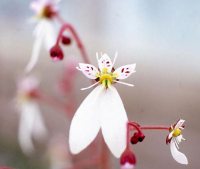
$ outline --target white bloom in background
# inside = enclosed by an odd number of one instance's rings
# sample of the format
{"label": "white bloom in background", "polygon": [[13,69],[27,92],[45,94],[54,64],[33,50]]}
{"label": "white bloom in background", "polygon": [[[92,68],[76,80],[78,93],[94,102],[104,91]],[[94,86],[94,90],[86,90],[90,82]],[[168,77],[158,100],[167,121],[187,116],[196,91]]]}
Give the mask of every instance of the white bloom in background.
{"label": "white bloom in background", "polygon": [[17,106],[18,110],[20,113],[20,118],[18,136],[19,143],[22,150],[25,154],[29,154],[33,152],[34,150],[33,139],[40,141],[46,138],[47,134],[47,130],[44,124],[44,122],[38,105],[33,96],[35,90],[37,90],[39,82],[38,84],[38,80],[32,77],[30,77],[23,79],[18,85],[18,89]]}
{"label": "white bloom in background", "polygon": [[118,158],[126,148],[126,127],[128,120],[124,106],[120,97],[117,91],[113,85],[115,83],[120,83],[132,86],[134,85],[129,84],[119,81],[119,80],[128,78],[131,74],[135,72],[136,64],[132,64],[121,67],[115,70],[113,68],[116,57],[116,55],[113,63],[107,54],[103,54],[99,60],[97,53],[97,57],[99,69],[89,64],[80,63],[77,69],[81,71],[84,75],[90,79],[98,81],[89,87],[81,89],[83,90],[87,89],[99,84],[85,99],[80,106],[74,116],[71,123],[69,135],[69,141],[70,149],[73,154],[77,154],[84,149],[94,140],[98,133],[100,129],[101,129],[105,142],[113,154]]}
{"label": "white bloom in background", "polygon": [[42,45],[44,45],[48,51],[49,51],[56,41],[56,32],[54,26],[53,19],[57,14],[58,10],[57,3],[60,1],[56,0],[36,0],[31,3],[31,8],[36,14],[34,18],[33,19],[34,22],[36,22],[36,26],[34,30],[33,35],[35,40],[34,41],[31,58],[27,66],[26,67],[26,72],[30,72],[33,68],[37,62],[39,57],[40,50]]}
{"label": "white bloom in background", "polygon": [[170,132],[168,136],[167,137],[167,141],[166,139],[167,144],[170,144],[170,148],[172,156],[178,163],[187,165],[188,164],[188,160],[186,156],[184,155],[186,154],[181,153],[179,150],[179,145],[183,139],[184,140],[185,140],[182,135],[182,130],[184,129],[184,125],[182,124],[186,121],[181,119],[177,122],[177,123],[170,127]]}

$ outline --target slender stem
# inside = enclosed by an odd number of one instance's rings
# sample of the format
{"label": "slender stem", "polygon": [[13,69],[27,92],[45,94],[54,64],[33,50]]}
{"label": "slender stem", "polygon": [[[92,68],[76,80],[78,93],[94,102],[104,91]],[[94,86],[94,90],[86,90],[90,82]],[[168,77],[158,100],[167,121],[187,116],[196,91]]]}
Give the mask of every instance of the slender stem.
{"label": "slender stem", "polygon": [[89,58],[87,54],[84,46],[75,29],[71,24],[67,23],[57,14],[56,17],[58,20],[62,25],[62,26],[60,30],[57,40],[56,45],[58,45],[61,39],[64,32],[64,31],[68,29],[71,33],[75,40],[79,49],[83,59],[85,63],[90,63]]}
{"label": "slender stem", "polygon": [[128,122],[128,125],[133,127],[140,133],[142,133],[140,125],[134,122]]}
{"label": "slender stem", "polygon": [[128,149],[129,151],[130,147],[130,131],[131,131],[129,123],[127,123],[127,132],[126,145],[126,149]]}
{"label": "slender stem", "polygon": [[141,126],[140,129],[145,130],[165,130],[169,131],[169,127],[163,126]]}
{"label": "slender stem", "polygon": [[128,124],[133,127],[139,132],[143,132],[140,130],[167,130],[168,132],[169,128],[168,126],[157,125],[147,126],[140,126],[138,123],[134,122],[129,122]]}

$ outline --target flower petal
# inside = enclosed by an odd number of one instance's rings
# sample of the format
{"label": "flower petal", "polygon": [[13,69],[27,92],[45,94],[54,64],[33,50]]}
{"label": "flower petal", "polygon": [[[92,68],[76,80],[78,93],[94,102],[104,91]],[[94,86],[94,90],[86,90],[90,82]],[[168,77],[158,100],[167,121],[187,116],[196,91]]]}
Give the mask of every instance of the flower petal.
{"label": "flower petal", "polygon": [[36,140],[42,140],[46,138],[47,136],[47,129],[45,125],[44,120],[42,116],[41,112],[38,105],[35,105],[38,107],[35,107],[34,118],[33,135]]}
{"label": "flower petal", "polygon": [[44,33],[45,31],[44,36],[44,40],[45,46],[48,51],[53,47],[54,44],[55,46],[56,40],[56,34],[55,29],[53,24],[54,23],[46,19],[45,18],[43,22],[44,24]]}
{"label": "flower petal", "polygon": [[120,97],[117,91],[114,87],[111,86],[106,90],[104,92],[101,96],[101,101],[99,105],[101,112],[100,116],[101,114],[100,122],[102,129],[102,133],[104,137],[106,143],[113,154],[114,154],[118,159],[125,149],[126,145],[126,127],[128,120],[124,106]]}
{"label": "flower petal", "polygon": [[94,66],[90,64],[79,63],[79,67],[78,70],[82,71],[83,74],[90,79],[96,79],[97,78],[97,74],[99,73],[98,69]]}
{"label": "flower petal", "polygon": [[41,23],[39,23],[36,27],[34,31],[35,40],[33,45],[32,54],[28,64],[27,65],[25,69],[25,71],[28,73],[29,72],[33,69],[36,64],[38,60],[40,51],[44,37],[43,31],[44,27],[43,22],[42,21]]}
{"label": "flower petal", "polygon": [[170,143],[170,148],[172,156],[178,163],[187,165],[188,163],[187,157],[183,153],[179,152],[176,146],[175,140],[174,139],[176,138],[172,138],[171,142]]}
{"label": "flower petal", "polygon": [[37,104],[33,102],[27,102],[21,105],[21,112],[20,123],[18,137],[19,143],[22,149],[22,150],[25,154],[29,154],[33,152],[34,151],[34,147],[32,139],[32,135],[34,122],[35,118],[35,112],[39,111],[38,110]]}
{"label": "flower petal", "polygon": [[114,71],[114,75],[116,72],[117,76],[117,79],[124,79],[128,78],[131,74],[137,72],[135,70],[136,64],[132,64],[128,65],[122,66],[118,68]]}
{"label": "flower petal", "polygon": [[107,68],[108,72],[111,72],[113,66],[112,62],[110,58],[107,54],[103,54],[99,60],[98,58],[98,65],[101,72],[103,68]]}
{"label": "flower petal", "polygon": [[80,106],[76,112],[72,120],[69,133],[69,142],[70,150],[73,154],[77,154],[78,153],[87,147],[94,139],[98,133],[99,129],[100,129],[99,118],[98,116],[100,112],[98,108],[99,101],[99,97],[102,92],[103,88],[102,86],[97,86],[85,99]]}
{"label": "flower petal", "polygon": [[174,128],[177,129],[175,128],[179,128],[184,124],[185,120],[181,119],[176,123],[176,124]]}

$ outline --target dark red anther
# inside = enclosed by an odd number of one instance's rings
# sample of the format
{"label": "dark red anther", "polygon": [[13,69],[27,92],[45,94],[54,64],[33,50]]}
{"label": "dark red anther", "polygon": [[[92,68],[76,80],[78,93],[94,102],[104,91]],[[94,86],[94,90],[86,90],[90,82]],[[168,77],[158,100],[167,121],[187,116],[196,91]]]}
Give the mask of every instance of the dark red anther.
{"label": "dark red anther", "polygon": [[52,59],[52,60],[57,61],[61,60],[65,57],[64,56],[63,52],[60,46],[58,45],[53,46],[50,50],[50,55]]}
{"label": "dark red anther", "polygon": [[71,38],[67,36],[64,36],[63,34],[62,39],[62,44],[66,45],[70,45],[71,43]]}
{"label": "dark red anther", "polygon": [[136,158],[133,152],[127,149],[123,152],[123,153],[120,158],[120,161],[121,169],[131,169],[131,168],[133,169],[135,167],[136,163]]}

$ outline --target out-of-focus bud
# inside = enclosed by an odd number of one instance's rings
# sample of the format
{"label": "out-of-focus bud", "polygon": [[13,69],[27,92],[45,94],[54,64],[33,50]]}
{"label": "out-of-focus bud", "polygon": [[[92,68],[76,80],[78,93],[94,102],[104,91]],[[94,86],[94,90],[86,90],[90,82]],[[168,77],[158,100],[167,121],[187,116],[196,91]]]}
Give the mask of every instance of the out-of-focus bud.
{"label": "out-of-focus bud", "polygon": [[3,166],[1,167],[0,165],[0,169],[14,169],[12,168]]}
{"label": "out-of-focus bud", "polygon": [[64,36],[63,34],[62,39],[62,44],[66,45],[70,45],[71,43],[71,38],[68,36]]}
{"label": "out-of-focus bud", "polygon": [[63,60],[64,56],[63,52],[60,46],[58,45],[53,46],[50,50],[50,55],[53,61],[58,61]]}
{"label": "out-of-focus bud", "polygon": [[144,140],[145,136],[144,134],[140,132],[138,132],[134,133],[134,134],[131,138],[131,142],[132,144],[136,144],[139,142],[137,141],[142,142]]}
{"label": "out-of-focus bud", "polygon": [[133,152],[127,149],[123,152],[123,153],[120,158],[120,161],[121,169],[134,169],[136,164],[136,160],[135,156]]}

